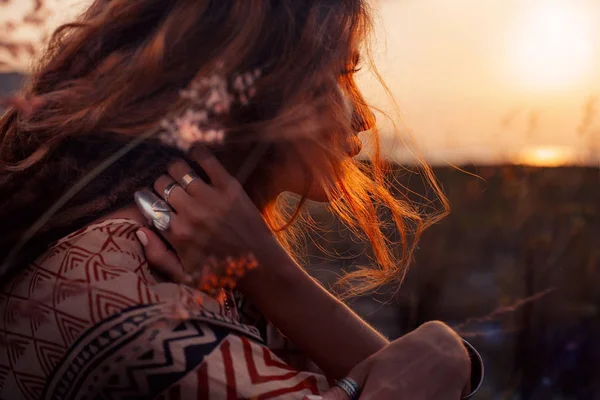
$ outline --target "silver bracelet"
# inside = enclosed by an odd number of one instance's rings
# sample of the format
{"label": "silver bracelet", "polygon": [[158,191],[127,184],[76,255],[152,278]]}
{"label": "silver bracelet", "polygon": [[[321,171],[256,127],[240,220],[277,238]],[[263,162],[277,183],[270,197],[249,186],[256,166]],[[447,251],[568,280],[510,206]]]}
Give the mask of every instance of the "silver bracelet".
{"label": "silver bracelet", "polygon": [[341,379],[336,382],[336,385],[346,392],[351,400],[358,400],[360,395],[361,389],[357,382],[351,378],[347,377]]}

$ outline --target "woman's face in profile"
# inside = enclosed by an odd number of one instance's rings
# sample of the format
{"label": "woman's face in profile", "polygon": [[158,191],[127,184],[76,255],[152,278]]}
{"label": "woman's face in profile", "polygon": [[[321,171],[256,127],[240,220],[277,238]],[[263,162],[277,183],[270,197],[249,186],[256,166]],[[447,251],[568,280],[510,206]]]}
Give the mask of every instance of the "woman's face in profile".
{"label": "woman's face in profile", "polygon": [[[295,145],[295,151],[284,155],[284,163],[273,171],[273,181],[277,193],[290,192],[300,195],[306,195],[309,200],[324,202],[329,201],[325,187],[331,187],[337,178],[333,162],[343,162],[359,154],[363,146],[358,136],[359,130],[349,133],[345,133],[343,137],[330,139],[324,138],[319,143],[313,140],[300,142]],[[345,115],[350,121],[353,117],[354,111],[353,100],[337,85],[338,94],[343,99]],[[338,154],[342,154],[344,158],[334,161],[325,149],[332,150]],[[310,168],[308,172],[304,166]],[[298,158],[302,155],[302,161]],[[335,149],[330,148],[335,145]]]}

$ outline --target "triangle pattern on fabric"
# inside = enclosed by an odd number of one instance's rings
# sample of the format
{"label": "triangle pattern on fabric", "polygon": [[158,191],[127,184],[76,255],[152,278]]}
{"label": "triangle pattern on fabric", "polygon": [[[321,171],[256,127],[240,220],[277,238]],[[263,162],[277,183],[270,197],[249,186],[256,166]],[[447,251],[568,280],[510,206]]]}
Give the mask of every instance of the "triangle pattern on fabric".
{"label": "triangle pattern on fabric", "polygon": [[64,345],[69,345],[75,341],[81,334],[85,330],[86,330],[89,324],[87,321],[82,320],[70,315],[61,312],[57,312],[56,315],[57,322],[63,341]]}
{"label": "triangle pattern on fabric", "polygon": [[62,358],[66,350],[62,347],[51,343],[36,341],[35,344],[37,356],[41,365],[42,370],[47,376],[50,375],[58,363]]}
{"label": "triangle pattern on fabric", "polygon": [[29,284],[29,297],[31,298],[43,288],[45,282],[53,282],[53,275],[47,271],[37,266],[34,270],[33,275]]}
{"label": "triangle pattern on fabric", "polygon": [[92,293],[90,306],[95,319],[95,321],[100,321],[116,313],[120,312],[124,309],[133,306],[137,304],[137,302],[129,298],[113,292],[102,290],[93,290]]}
{"label": "triangle pattern on fabric", "polygon": [[68,275],[72,271],[78,268],[85,263],[88,258],[93,254],[86,249],[76,246],[72,246],[66,253],[59,269],[58,273],[62,276]]}
{"label": "triangle pattern on fabric", "polygon": [[41,398],[45,385],[46,378],[23,373],[13,372],[17,383],[22,392],[24,393],[27,399],[36,400]]}
{"label": "triangle pattern on fabric", "polygon": [[2,391],[2,389],[10,371],[10,368],[7,366],[0,365],[0,394]]}
{"label": "triangle pattern on fabric", "polygon": [[91,290],[87,284],[83,282],[72,280],[68,280],[66,281],[62,281],[57,284],[54,291],[54,302],[57,307],[62,303],[71,297],[79,295],[84,293],[89,290]]}
{"label": "triangle pattern on fabric", "polygon": [[26,351],[28,346],[32,343],[32,340],[21,336],[17,337],[10,335],[8,336],[12,336],[7,339],[8,343],[8,354],[11,365],[17,364],[19,360],[23,355]]}
{"label": "triangle pattern on fabric", "polygon": [[51,320],[53,313],[53,309],[45,304],[40,303],[36,303],[32,305],[32,311],[31,315],[29,319],[31,327],[32,333],[34,335],[36,334],[42,324]]}

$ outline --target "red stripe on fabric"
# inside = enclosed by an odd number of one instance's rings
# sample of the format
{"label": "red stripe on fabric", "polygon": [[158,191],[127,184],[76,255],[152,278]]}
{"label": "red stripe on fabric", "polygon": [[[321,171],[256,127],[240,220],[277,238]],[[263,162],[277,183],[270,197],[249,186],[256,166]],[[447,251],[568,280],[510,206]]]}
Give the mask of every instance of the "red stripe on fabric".
{"label": "red stripe on fabric", "polygon": [[237,394],[233,361],[230,349],[231,345],[229,341],[225,341],[220,348],[223,358],[224,365],[226,378],[227,392],[227,400],[237,400]]}
{"label": "red stripe on fabric", "polygon": [[295,371],[295,369],[288,365],[288,364],[272,358],[272,354],[274,354],[268,348],[264,347],[263,348],[263,357],[267,366],[274,366],[284,370]]}
{"label": "red stripe on fabric", "polygon": [[207,362],[203,362],[196,372],[197,380],[197,400],[205,400],[209,398],[209,386],[208,371],[208,367]]}
{"label": "red stripe on fabric", "polygon": [[269,382],[270,381],[281,381],[290,379],[299,374],[299,372],[294,370],[286,364],[283,364],[272,359],[269,350],[263,347],[263,358],[267,366],[275,366],[286,370],[290,370],[292,371],[282,375],[260,375],[256,366],[254,359],[251,345],[248,339],[242,337],[241,340],[243,344],[245,358],[250,378],[253,384]]}

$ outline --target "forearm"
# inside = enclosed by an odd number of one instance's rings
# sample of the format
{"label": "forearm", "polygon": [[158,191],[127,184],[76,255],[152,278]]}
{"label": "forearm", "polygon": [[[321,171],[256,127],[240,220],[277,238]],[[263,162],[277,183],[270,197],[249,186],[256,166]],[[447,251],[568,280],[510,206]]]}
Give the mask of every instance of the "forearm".
{"label": "forearm", "polygon": [[249,274],[240,283],[239,288],[244,294],[282,333],[302,348],[311,359],[329,376],[335,378],[342,378],[356,365],[388,344],[387,340],[360,318],[351,310],[327,291],[288,257],[280,257],[280,261],[275,265],[263,266]]}

